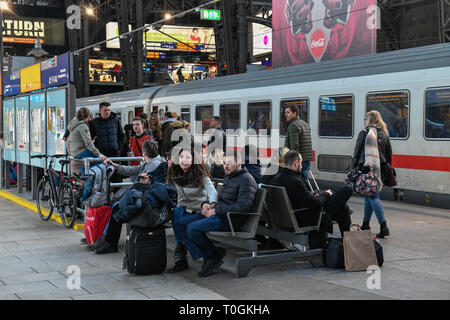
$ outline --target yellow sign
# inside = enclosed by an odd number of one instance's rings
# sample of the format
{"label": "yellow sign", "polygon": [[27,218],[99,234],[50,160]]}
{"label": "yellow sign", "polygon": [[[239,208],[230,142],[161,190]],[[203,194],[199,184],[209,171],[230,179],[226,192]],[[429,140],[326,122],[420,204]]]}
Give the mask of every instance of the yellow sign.
{"label": "yellow sign", "polygon": [[40,63],[39,63],[26,68],[25,68],[20,71],[21,89],[21,93],[23,93],[41,89],[41,76]]}

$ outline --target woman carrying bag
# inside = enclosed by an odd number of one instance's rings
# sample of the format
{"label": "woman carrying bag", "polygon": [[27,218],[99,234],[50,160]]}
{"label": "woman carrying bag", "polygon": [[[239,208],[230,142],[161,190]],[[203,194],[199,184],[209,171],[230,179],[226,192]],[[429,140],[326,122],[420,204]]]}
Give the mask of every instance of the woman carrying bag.
{"label": "woman carrying bag", "polygon": [[375,111],[371,111],[366,114],[364,129],[359,133],[355,147],[352,164],[352,168],[356,168],[364,173],[372,171],[377,181],[376,193],[371,196],[364,196],[365,203],[364,206],[364,219],[361,229],[364,230],[370,229],[369,223],[374,210],[380,226],[380,231],[377,235],[378,238],[384,238],[390,235],[384,214],[384,209],[380,199],[380,192],[383,184],[388,179],[385,175],[385,169],[387,164],[391,165],[392,159],[392,150],[389,138],[387,127],[379,112]]}

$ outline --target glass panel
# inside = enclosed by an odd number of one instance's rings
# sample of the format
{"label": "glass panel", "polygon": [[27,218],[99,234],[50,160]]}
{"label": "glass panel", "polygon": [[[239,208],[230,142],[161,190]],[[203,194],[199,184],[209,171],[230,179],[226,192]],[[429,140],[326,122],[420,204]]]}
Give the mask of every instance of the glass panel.
{"label": "glass panel", "polygon": [[251,129],[256,130],[257,135],[264,134],[263,130],[267,130],[265,134],[270,135],[271,123],[271,102],[256,102],[248,104],[247,126],[247,130]]}
{"label": "glass panel", "polygon": [[[52,91],[47,93],[47,155],[62,154],[66,154],[65,143],[63,139],[66,129],[65,124],[66,98],[66,89]],[[60,165],[58,161],[53,164],[55,169],[56,170],[60,170]]]}
{"label": "glass panel", "polygon": [[226,133],[227,129],[237,130],[240,129],[240,105],[238,104],[223,104],[219,106],[221,107],[220,108],[221,127]]}
{"label": "glass panel", "polygon": [[338,137],[351,137],[353,132],[353,108],[354,96],[321,96],[319,104],[319,136]]}
{"label": "glass panel", "polygon": [[281,101],[280,106],[280,136],[285,136],[287,132],[287,122],[285,118],[285,107],[288,105],[296,105],[299,109],[299,117],[304,121],[308,123],[309,101],[307,98],[299,98],[301,99],[285,100]]}
{"label": "glass panel", "polygon": [[15,161],[15,103],[15,99],[11,99],[7,100],[4,100],[3,105],[3,125],[4,149],[5,147],[4,154],[4,159],[10,161]]}
{"label": "glass panel", "polygon": [[195,130],[196,134],[201,134],[205,133],[206,130],[210,128],[210,119],[212,118],[213,114],[213,106],[197,106],[196,109],[196,113],[195,122],[196,120]]}
{"label": "glass panel", "polygon": [[[30,97],[30,111],[31,133],[31,155],[36,155],[45,154],[46,150],[45,135],[46,130],[45,119],[45,94],[37,94]],[[45,159],[31,159],[31,165],[41,167],[43,168],[45,165]]]}
{"label": "glass panel", "polygon": [[409,129],[408,127],[409,119],[409,93],[406,91],[402,92],[384,93],[369,94],[367,97],[367,111],[377,110],[381,115],[388,128],[390,137],[395,138],[407,138]]}
{"label": "glass panel", "polygon": [[181,109],[181,119],[184,121],[188,122],[192,121],[190,119],[190,106],[182,106]]}
{"label": "glass panel", "polygon": [[431,90],[426,92],[426,100],[425,131],[425,137],[427,138],[450,139],[450,88]]}
{"label": "glass panel", "polygon": [[17,137],[16,135],[17,145],[17,162],[25,164],[29,164],[29,118],[28,114],[29,106],[29,96],[16,98],[16,129]]}

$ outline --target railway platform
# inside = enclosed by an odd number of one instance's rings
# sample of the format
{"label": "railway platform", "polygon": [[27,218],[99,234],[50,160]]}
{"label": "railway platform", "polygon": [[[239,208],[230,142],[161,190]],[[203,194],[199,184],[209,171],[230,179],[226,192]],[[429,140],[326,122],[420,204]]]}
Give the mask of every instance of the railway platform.
{"label": "railway platform", "polygon": [[[338,299],[373,300],[450,299],[450,257],[448,237],[450,233],[450,211],[395,202],[383,201],[387,220],[392,235],[386,239],[379,239],[384,251],[384,264],[381,269],[380,288],[368,288],[367,281],[371,274],[364,272],[347,272],[341,269],[313,268],[306,262],[287,263],[254,268],[246,278],[236,278],[234,271],[234,259],[244,252],[230,247],[223,266],[208,278],[197,278],[202,263],[189,260],[190,269],[174,274],[166,272],[160,275],[144,276],[132,276],[122,270],[124,227],[118,253],[102,255],[96,255],[79,242],[84,235],[82,230],[67,229],[54,221],[44,222],[34,212],[4,198],[0,199],[0,300],[96,300],[252,300],[307,300]],[[348,202],[354,210],[351,221],[361,224],[363,211],[363,198],[354,197]],[[78,266],[80,273],[80,288],[70,290],[68,266]],[[168,270],[173,264],[172,257],[175,243],[171,229],[167,229],[168,237]],[[378,232],[379,225],[372,219],[373,232]],[[336,225],[334,236],[338,237],[338,229]]]}

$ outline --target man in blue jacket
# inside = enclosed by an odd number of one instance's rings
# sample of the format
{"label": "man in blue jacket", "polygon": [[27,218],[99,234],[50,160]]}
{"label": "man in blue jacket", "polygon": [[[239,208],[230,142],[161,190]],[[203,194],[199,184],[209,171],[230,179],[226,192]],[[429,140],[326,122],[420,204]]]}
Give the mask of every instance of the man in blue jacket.
{"label": "man in blue jacket", "polygon": [[[212,272],[223,264],[223,259],[226,254],[225,248],[215,247],[213,243],[205,234],[210,231],[231,231],[226,214],[229,212],[246,213],[250,211],[256,196],[257,189],[257,185],[254,179],[249,173],[246,168],[242,168],[242,161],[239,153],[235,151],[231,154],[227,154],[224,165],[225,177],[223,189],[216,204],[208,205],[203,206],[202,217],[198,215],[193,216],[182,219],[178,224],[184,226],[183,230],[180,235],[183,242],[187,241],[197,247],[204,261],[202,269],[198,274],[199,278],[209,276]],[[239,230],[246,222],[248,216],[235,214],[231,220],[234,230]]]}

